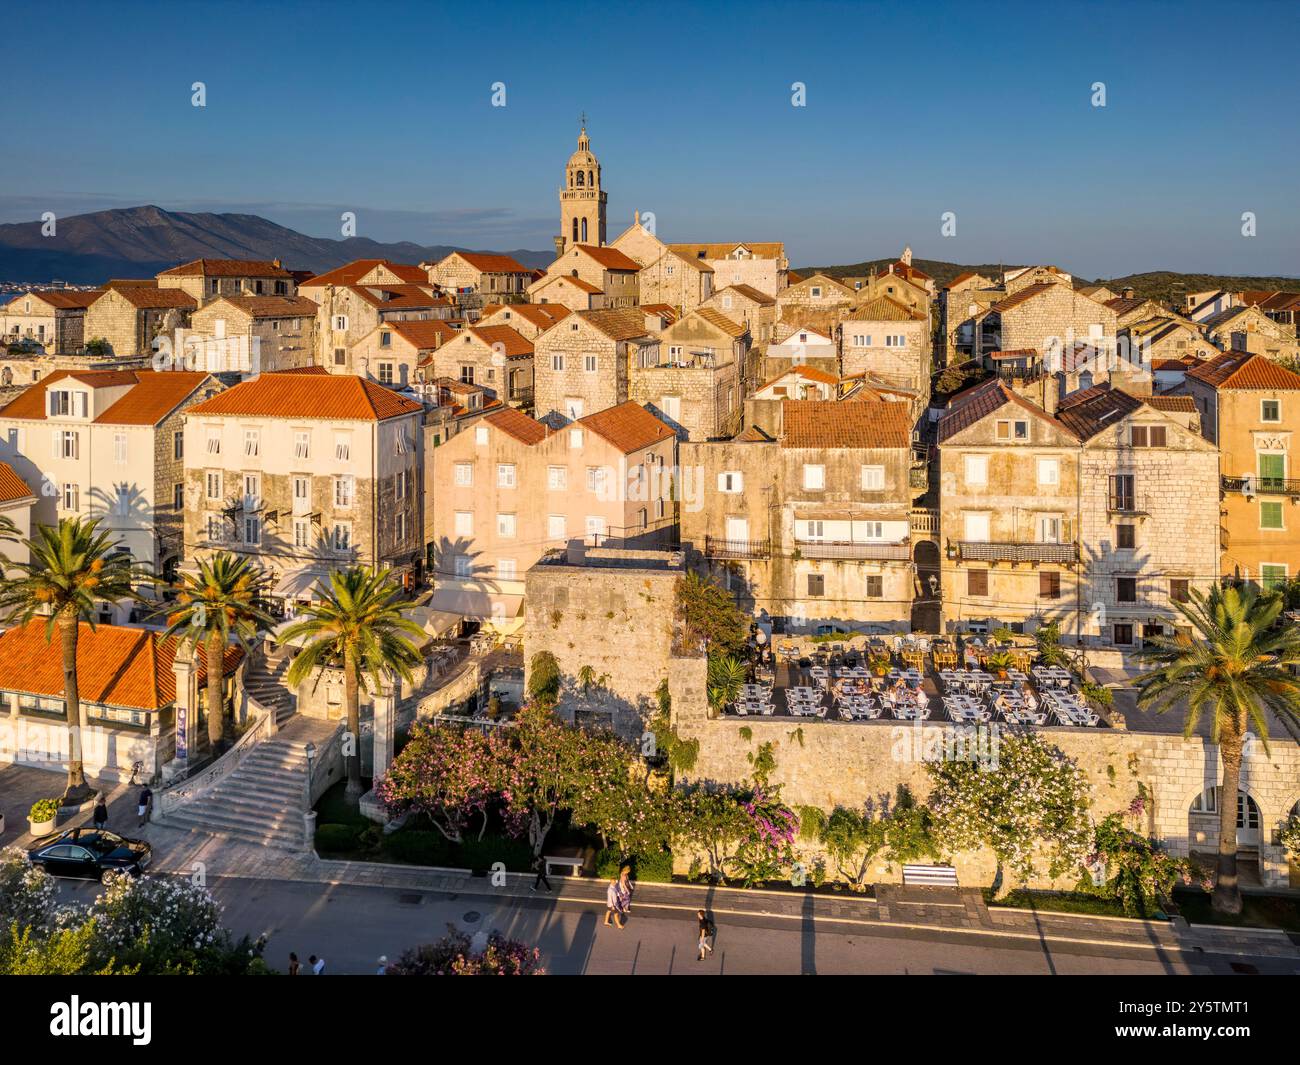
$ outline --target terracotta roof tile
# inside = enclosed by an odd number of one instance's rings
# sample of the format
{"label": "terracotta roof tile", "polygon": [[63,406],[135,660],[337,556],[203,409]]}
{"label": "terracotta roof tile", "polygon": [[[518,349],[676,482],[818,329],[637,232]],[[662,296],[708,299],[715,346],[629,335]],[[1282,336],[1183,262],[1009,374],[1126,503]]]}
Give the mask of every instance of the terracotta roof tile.
{"label": "terracotta roof tile", "polygon": [[384,324],[384,328],[390,328],[418,350],[435,349],[458,334],[457,330],[441,319],[419,319],[417,320],[402,320]]}
{"label": "terracotta roof tile", "polygon": [[203,309],[205,310],[219,302],[226,302],[256,318],[314,317],[320,307],[314,302],[306,297],[232,295],[221,297]]}
{"label": "terracotta roof tile", "polygon": [[607,269],[630,271],[638,271],[642,268],[636,261],[617,249],[609,246],[597,246],[582,244],[576,244],[574,249],[586,255]]}
{"label": "terracotta roof tile", "polygon": [[516,409],[508,407],[496,413],[488,416],[483,420],[526,445],[533,446],[546,439],[549,434],[547,426]]}
{"label": "terracotta roof tile", "polygon": [[26,483],[7,463],[0,462],[0,503],[9,503],[17,500],[35,496],[35,492]]}
{"label": "terracotta roof tile", "polygon": [[13,298],[17,299],[24,295],[29,295],[39,298],[49,305],[57,309],[85,309],[102,295],[105,290],[99,289],[84,291],[56,290],[34,290],[25,294],[21,293]]}
{"label": "terracotta roof tile", "polygon": [[[79,693],[83,702],[146,710],[158,710],[175,702],[175,677],[172,669],[177,642],[176,638],[165,638],[151,630],[103,624],[94,629],[84,622],[79,627],[77,657]],[[64,686],[60,656],[57,652],[57,633],[47,642],[45,620],[37,619],[0,634],[0,689],[63,698]],[[224,668],[228,674],[243,660],[243,650],[232,644],[225,653]],[[197,682],[201,687],[206,681],[206,656],[200,653],[196,665]]]}
{"label": "terracotta roof tile", "polygon": [[534,355],[533,343],[509,326],[500,325],[498,326],[479,326],[466,328],[465,332],[471,334],[490,347],[500,344],[507,358],[517,358]]}
{"label": "terracotta roof tile", "polygon": [[1028,286],[993,304],[991,310],[998,313],[1011,309],[1055,288],[1057,284],[1049,282],[1039,282]]}
{"label": "terracotta roof tile", "polygon": [[352,375],[267,373],[241,383],[189,409],[187,413],[197,415],[300,418],[304,419],[378,421],[422,411],[421,404],[375,382]]}
{"label": "terracotta roof tile", "polygon": [[417,265],[395,263],[384,259],[360,259],[316,276],[303,284],[314,287],[327,285],[346,286],[358,284],[362,278],[379,266],[383,266],[405,283],[428,285],[428,274]]}
{"label": "terracotta roof tile", "polygon": [[505,311],[524,319],[539,329],[547,329],[571,313],[568,308],[560,304],[529,304],[494,305],[489,313],[488,309],[484,308],[484,319],[498,315]]}
{"label": "terracotta roof tile", "polygon": [[1065,398],[1058,406],[1056,418],[1081,440],[1088,440],[1142,408],[1142,400],[1120,389],[1112,388],[1106,384],[1086,389]]}
{"label": "terracotta roof tile", "polygon": [[674,243],[666,246],[681,257],[717,260],[726,259],[729,254],[739,248],[745,248],[757,259],[775,259],[784,257],[784,244],[780,242],[768,242],[750,243],[744,242],[716,243],[688,244]]}
{"label": "terracotta roof tile", "polygon": [[898,301],[886,295],[881,295],[851,309],[846,315],[846,320],[853,321],[861,320],[870,321],[916,321],[923,320],[924,316],[913,311]]}
{"label": "terracotta roof tile", "polygon": [[721,292],[733,291],[746,298],[762,306],[773,306],[776,302],[775,298],[748,284],[736,283],[721,290]]}
{"label": "terracotta roof tile", "polygon": [[207,277],[248,277],[289,279],[292,275],[276,262],[264,260],[198,259],[160,272],[155,276],[162,277],[198,276]]}
{"label": "terracotta roof tile", "polygon": [[782,405],[783,430],[780,441],[783,448],[911,448],[911,418],[906,404],[891,402],[865,402],[845,404],[830,400],[785,400]]}
{"label": "terracotta roof tile", "polygon": [[0,411],[0,418],[43,420],[47,418],[46,391],[49,386],[61,380],[74,379],[92,388],[129,387],[129,391],[95,418],[96,424],[156,425],[183,403],[210,376],[203,372],[135,370],[114,371],[106,370],[58,370],[28,388]]}
{"label": "terracotta roof tile", "polygon": [[591,310],[576,312],[579,318],[593,326],[612,340],[624,341],[647,335],[644,312],[639,308],[620,308]]}
{"label": "terracotta roof tile", "polygon": [[1073,435],[1073,431],[1041,408],[1018,395],[999,380],[992,379],[966,390],[950,400],[948,410],[940,417],[937,430],[937,438],[941,443],[1008,403],[1013,404],[1044,421]]}
{"label": "terracotta roof tile", "polygon": [[675,436],[673,430],[644,407],[633,401],[628,401],[580,419],[578,423],[599,435],[625,454],[630,454],[668,438]]}
{"label": "terracotta roof tile", "polygon": [[1261,355],[1234,350],[1222,354],[1193,367],[1187,371],[1187,376],[1219,389],[1264,390],[1291,390],[1300,389],[1300,375]]}
{"label": "terracotta roof tile", "polygon": [[124,287],[107,291],[99,298],[104,299],[109,298],[110,292],[115,292],[138,309],[159,309],[178,308],[192,310],[197,309],[198,304],[196,299],[180,289],[164,289],[141,287]]}
{"label": "terracotta roof tile", "polygon": [[715,308],[701,305],[694,313],[707,322],[734,338],[740,337],[748,332],[748,327],[742,323],[738,323]]}
{"label": "terracotta roof tile", "polygon": [[1193,396],[1180,394],[1176,395],[1165,394],[1144,397],[1145,402],[1150,406],[1156,409],[1168,412],[1193,413],[1197,411]]}
{"label": "terracotta roof tile", "polygon": [[531,271],[509,255],[488,253],[468,252],[452,253],[457,254],[470,265],[481,273],[510,273],[527,274]]}
{"label": "terracotta roof tile", "polygon": [[796,365],[778,374],[774,377],[760,385],[756,391],[760,391],[773,385],[785,378],[793,375],[825,384],[838,385],[839,380],[836,376],[806,365]]}

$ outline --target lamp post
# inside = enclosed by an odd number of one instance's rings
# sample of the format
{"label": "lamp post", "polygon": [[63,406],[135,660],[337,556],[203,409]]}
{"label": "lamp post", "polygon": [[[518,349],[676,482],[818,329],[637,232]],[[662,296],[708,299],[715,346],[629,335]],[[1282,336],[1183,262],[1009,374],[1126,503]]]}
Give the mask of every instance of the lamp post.
{"label": "lamp post", "polygon": [[306,773],[304,788],[304,804],[303,808],[304,828],[303,846],[305,850],[311,850],[314,840],[316,815],[312,807],[312,780],[313,764],[316,753],[316,745],[310,741],[305,745]]}

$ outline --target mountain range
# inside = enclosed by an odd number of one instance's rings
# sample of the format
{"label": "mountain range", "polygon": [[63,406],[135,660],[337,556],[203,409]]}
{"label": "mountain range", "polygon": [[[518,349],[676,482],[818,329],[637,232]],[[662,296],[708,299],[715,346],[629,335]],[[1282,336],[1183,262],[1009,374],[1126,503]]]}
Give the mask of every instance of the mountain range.
{"label": "mountain range", "polygon": [[[173,212],[151,205],[108,210],[57,219],[55,236],[43,236],[41,222],[0,224],[0,281],[42,284],[56,279],[75,284],[96,284],[112,278],[149,277],[160,271],[198,258],[280,260],[286,269],[321,272],[357,259],[382,258],[408,263],[441,259],[454,250],[471,250],[447,245],[422,246],[411,242],[383,243],[360,237],[333,239],[309,236],[252,214]],[[505,251],[527,267],[542,268],[554,260],[554,253],[517,249]]]}

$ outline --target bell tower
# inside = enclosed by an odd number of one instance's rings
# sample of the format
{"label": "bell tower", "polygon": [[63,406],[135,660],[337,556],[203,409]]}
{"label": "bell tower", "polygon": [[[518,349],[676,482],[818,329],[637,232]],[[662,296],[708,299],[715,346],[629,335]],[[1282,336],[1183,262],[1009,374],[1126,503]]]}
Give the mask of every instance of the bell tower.
{"label": "bell tower", "polygon": [[605,245],[607,196],[602,187],[600,164],[591,151],[583,114],[576,151],[569,158],[565,171],[565,182],[559,193],[561,216],[560,234],[554,239],[558,257],[575,244]]}

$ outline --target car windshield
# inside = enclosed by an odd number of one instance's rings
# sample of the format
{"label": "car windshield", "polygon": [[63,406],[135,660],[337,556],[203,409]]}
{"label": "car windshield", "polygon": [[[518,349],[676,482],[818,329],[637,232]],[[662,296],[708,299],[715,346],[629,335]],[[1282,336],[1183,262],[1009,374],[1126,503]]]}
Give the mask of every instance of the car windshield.
{"label": "car windshield", "polygon": [[101,831],[79,838],[77,842],[99,853],[107,853],[121,846],[125,845],[126,841],[117,834],[105,831]]}

